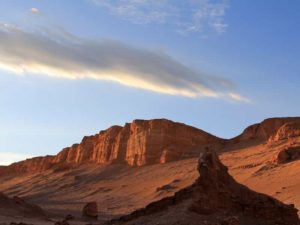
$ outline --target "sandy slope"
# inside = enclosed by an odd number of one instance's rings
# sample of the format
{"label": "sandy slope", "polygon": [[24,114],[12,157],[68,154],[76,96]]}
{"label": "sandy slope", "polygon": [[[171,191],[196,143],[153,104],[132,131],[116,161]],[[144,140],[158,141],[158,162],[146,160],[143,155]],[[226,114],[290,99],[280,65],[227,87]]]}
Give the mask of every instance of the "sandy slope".
{"label": "sandy slope", "polygon": [[[101,211],[107,215],[111,214],[115,215],[127,213],[136,209],[144,206],[154,200],[156,200],[171,194],[192,183],[197,176],[196,169],[196,159],[191,159],[159,165],[140,167],[130,167],[123,165],[111,165],[107,167],[91,166],[81,166],[71,171],[57,172],[52,172],[48,171],[41,174],[29,175],[6,180],[1,185],[1,190],[10,195],[17,195],[22,196],[50,211],[64,214],[71,213],[80,216],[80,212],[85,202],[97,200]],[[161,192],[156,189],[162,187]],[[165,184],[170,186],[163,187]]]}

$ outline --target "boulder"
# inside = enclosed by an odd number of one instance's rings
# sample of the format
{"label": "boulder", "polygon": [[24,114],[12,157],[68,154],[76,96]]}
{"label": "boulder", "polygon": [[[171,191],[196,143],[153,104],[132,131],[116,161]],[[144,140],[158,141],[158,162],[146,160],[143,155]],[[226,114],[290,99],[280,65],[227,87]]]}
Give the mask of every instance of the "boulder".
{"label": "boulder", "polygon": [[92,219],[93,219],[97,220],[98,216],[98,207],[96,202],[91,202],[87,203],[83,208],[82,213],[83,218]]}

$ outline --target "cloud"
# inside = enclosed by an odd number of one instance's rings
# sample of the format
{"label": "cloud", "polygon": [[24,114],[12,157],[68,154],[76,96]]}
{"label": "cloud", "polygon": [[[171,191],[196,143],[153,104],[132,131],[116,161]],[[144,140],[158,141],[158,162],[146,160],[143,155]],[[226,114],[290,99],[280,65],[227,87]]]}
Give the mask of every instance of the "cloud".
{"label": "cloud", "polygon": [[36,8],[32,8],[31,7],[30,12],[34,14],[39,14],[40,12],[40,10]]}
{"label": "cloud", "polygon": [[3,165],[9,165],[15,162],[16,162],[27,159],[27,158],[31,158],[32,156],[25,154],[18,153],[4,152],[0,152],[0,166]]}
{"label": "cloud", "polygon": [[176,60],[163,52],[138,48],[114,41],[93,41],[80,38],[61,30],[54,32],[47,30],[31,31],[27,31],[5,24],[0,27],[0,68],[11,71],[18,74],[29,74],[44,75],[59,78],[78,80],[83,79],[105,80],[119,83],[131,87],[138,88],[164,94],[175,95],[190,97],[201,97],[228,98],[237,101],[243,101],[244,98],[234,91],[234,86],[230,81],[217,77],[208,76],[207,74],[192,69],[188,66]]}
{"label": "cloud", "polygon": [[98,6],[106,10],[113,15],[118,16],[136,24],[147,24],[151,23],[156,24],[167,24],[173,27],[181,33],[200,32],[211,30],[220,33],[224,33],[229,25],[224,22],[226,11],[229,7],[229,0],[196,0],[188,1],[160,0],[161,1],[153,0],[113,0],[115,1],[107,0],[90,0]]}
{"label": "cloud", "polygon": [[233,92],[229,92],[227,95],[228,97],[235,101],[239,101],[249,103],[251,102],[250,99],[249,99],[238,94]]}
{"label": "cloud", "polygon": [[123,17],[134,23],[138,24],[157,23],[164,23],[167,16],[169,16],[169,12],[164,11],[165,7],[164,1],[156,1],[134,0],[116,1],[98,0],[94,0],[93,2],[102,7],[107,9],[111,13],[115,15]]}

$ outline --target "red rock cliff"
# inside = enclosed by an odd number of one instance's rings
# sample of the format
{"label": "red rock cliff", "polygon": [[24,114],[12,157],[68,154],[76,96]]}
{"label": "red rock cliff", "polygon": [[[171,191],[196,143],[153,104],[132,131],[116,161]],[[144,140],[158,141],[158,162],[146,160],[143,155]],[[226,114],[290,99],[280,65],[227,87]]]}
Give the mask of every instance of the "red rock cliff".
{"label": "red rock cliff", "polygon": [[180,123],[173,122],[165,119],[157,119],[153,120],[135,120],[131,123],[126,123],[124,127],[118,126],[114,126],[97,134],[92,136],[84,137],[81,143],[64,149],[55,156],[40,157],[27,160],[11,165],[16,171],[39,171],[51,168],[53,165],[65,163],[110,163],[117,162],[126,163],[132,166],[136,165],[139,166],[156,163],[163,163],[197,155],[205,149],[216,148],[220,147],[224,141],[199,129]]}

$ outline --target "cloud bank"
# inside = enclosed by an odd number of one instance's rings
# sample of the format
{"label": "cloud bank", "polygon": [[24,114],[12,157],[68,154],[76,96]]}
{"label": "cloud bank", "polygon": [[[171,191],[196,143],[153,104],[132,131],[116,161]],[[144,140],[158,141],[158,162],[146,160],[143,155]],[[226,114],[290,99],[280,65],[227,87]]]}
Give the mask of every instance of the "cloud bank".
{"label": "cloud bank", "polygon": [[46,30],[32,31],[27,31],[5,24],[0,26],[0,68],[6,70],[19,74],[28,74],[44,75],[59,78],[78,80],[83,79],[105,80],[119,83],[131,87],[138,88],[164,94],[176,95],[190,97],[199,97],[204,96],[217,98],[219,97],[231,99],[237,101],[248,101],[233,90],[235,89],[230,81],[221,78],[208,76],[205,74],[192,69],[162,52],[132,47],[120,42],[110,41],[93,41],[79,38],[63,31],[55,32],[51,32]]}
{"label": "cloud bank", "polygon": [[226,11],[229,7],[229,0],[198,0],[186,1],[164,0],[90,0],[98,6],[106,10],[113,15],[118,16],[136,24],[148,24],[152,23],[157,24],[167,24],[182,32],[188,33],[195,32],[201,32],[209,30],[212,30],[218,33],[224,33],[229,25],[224,22]]}

